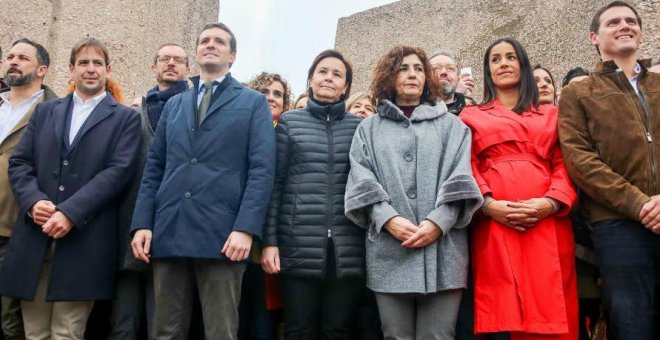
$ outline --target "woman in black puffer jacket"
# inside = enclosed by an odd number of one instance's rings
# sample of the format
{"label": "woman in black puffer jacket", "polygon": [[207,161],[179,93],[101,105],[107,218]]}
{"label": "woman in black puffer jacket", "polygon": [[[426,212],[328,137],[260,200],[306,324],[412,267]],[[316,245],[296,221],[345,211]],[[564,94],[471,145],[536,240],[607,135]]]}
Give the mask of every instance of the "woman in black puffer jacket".
{"label": "woman in black puffer jacket", "polygon": [[347,339],[355,302],[363,284],[364,268],[364,232],[344,216],[344,193],[349,169],[349,152],[353,134],[361,119],[345,111],[345,98],[349,95],[352,78],[351,64],[337,51],[327,50],[317,56],[308,72],[309,100],[306,109],[288,112],[281,117],[276,127],[277,143],[277,157],[276,177],[263,240],[262,266],[267,273],[280,273],[285,311],[285,334],[287,339]]}

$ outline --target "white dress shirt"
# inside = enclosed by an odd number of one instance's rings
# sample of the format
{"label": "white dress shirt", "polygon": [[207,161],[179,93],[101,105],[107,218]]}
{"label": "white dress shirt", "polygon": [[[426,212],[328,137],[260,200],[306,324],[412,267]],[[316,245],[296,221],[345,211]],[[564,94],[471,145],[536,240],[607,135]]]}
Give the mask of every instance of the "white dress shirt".
{"label": "white dress shirt", "polygon": [[0,98],[2,98],[2,102],[0,105],[0,142],[4,141],[13,129],[28,111],[44,94],[44,90],[39,90],[31,96],[14,107],[13,107],[9,101],[9,92],[0,93]]}
{"label": "white dress shirt", "polygon": [[629,79],[629,81],[631,85],[639,97],[639,89],[637,85],[640,72],[641,72],[641,67],[639,63],[637,63],[635,68],[634,69],[635,75]]}
{"label": "white dress shirt", "polygon": [[[204,93],[206,91],[204,86],[204,82],[200,77],[198,89],[197,108],[200,104]],[[214,93],[220,83],[224,80],[225,76],[222,76],[214,80],[213,91]]]}
{"label": "white dress shirt", "polygon": [[74,91],[73,98],[73,106],[70,126],[69,135],[69,144],[73,144],[73,142],[80,129],[91,113],[100,102],[104,99],[107,94],[105,91],[99,95],[90,99],[83,101],[81,97]]}

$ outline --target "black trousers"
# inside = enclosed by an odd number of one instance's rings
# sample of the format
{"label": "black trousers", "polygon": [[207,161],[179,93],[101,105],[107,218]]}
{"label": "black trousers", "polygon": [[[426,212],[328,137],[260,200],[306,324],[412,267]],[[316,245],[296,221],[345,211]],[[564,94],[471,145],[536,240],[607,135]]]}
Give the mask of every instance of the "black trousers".
{"label": "black trousers", "polygon": [[286,340],[343,339],[349,339],[350,328],[354,320],[356,306],[363,284],[363,280],[357,279],[337,279],[336,274],[336,264],[332,245],[329,245],[327,254],[326,277],[322,279],[303,278],[284,275],[280,275],[285,314],[285,336]]}

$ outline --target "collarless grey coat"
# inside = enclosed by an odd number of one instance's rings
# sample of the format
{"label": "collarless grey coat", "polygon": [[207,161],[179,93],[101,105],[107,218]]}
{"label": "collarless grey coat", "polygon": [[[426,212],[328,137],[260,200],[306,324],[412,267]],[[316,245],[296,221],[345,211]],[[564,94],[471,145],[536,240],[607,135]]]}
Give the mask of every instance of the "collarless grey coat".
{"label": "collarless grey coat", "polygon": [[[367,284],[374,291],[384,293],[429,293],[466,287],[467,281],[468,259],[467,227],[473,214],[484,200],[472,175],[470,164],[471,132],[457,117],[447,113],[446,106],[441,103],[434,106],[422,104],[415,109],[410,119],[404,116],[400,109],[388,100],[381,100],[378,109],[378,115],[365,119],[359,126],[353,138],[350,154],[351,169],[348,180],[345,197],[345,211],[347,216],[359,226],[368,230],[366,245]],[[443,235],[436,241],[424,248],[410,249],[401,247],[401,242],[382,229],[386,221],[398,215],[418,224],[425,219],[431,220],[442,229]]]}

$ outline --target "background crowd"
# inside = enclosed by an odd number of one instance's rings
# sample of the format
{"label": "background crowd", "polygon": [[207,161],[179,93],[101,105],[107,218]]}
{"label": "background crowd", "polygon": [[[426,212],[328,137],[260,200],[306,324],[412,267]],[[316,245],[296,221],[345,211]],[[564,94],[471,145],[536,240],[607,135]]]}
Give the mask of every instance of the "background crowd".
{"label": "background crowd", "polygon": [[[656,60],[639,60],[637,54],[642,38],[642,21],[635,8],[624,1],[614,1],[595,12],[588,34],[600,60],[592,72],[577,66],[556,83],[550,65],[534,65],[522,44],[512,37],[499,38],[486,47],[483,57],[483,96],[475,98],[473,73],[446,46],[430,53],[414,46],[394,46],[376,62],[369,92],[351,93],[353,68],[339,50],[325,50],[315,58],[308,69],[307,91],[296,99],[280,74],[263,72],[242,84],[228,72],[236,59],[237,38],[223,23],[206,24],[197,38],[194,59],[176,42],[163,45],[155,52],[151,67],[157,85],[128,105],[118,82],[111,77],[111,54],[102,41],[85,37],[72,48],[69,67],[71,78],[66,96],[60,98],[42,82],[51,63],[47,49],[35,41],[20,38],[0,58],[4,76],[0,85],[0,286],[3,339],[600,339],[651,339],[660,337],[657,295],[660,279],[660,181],[655,158],[660,148],[660,77]],[[201,72],[188,80],[193,59]]]}

